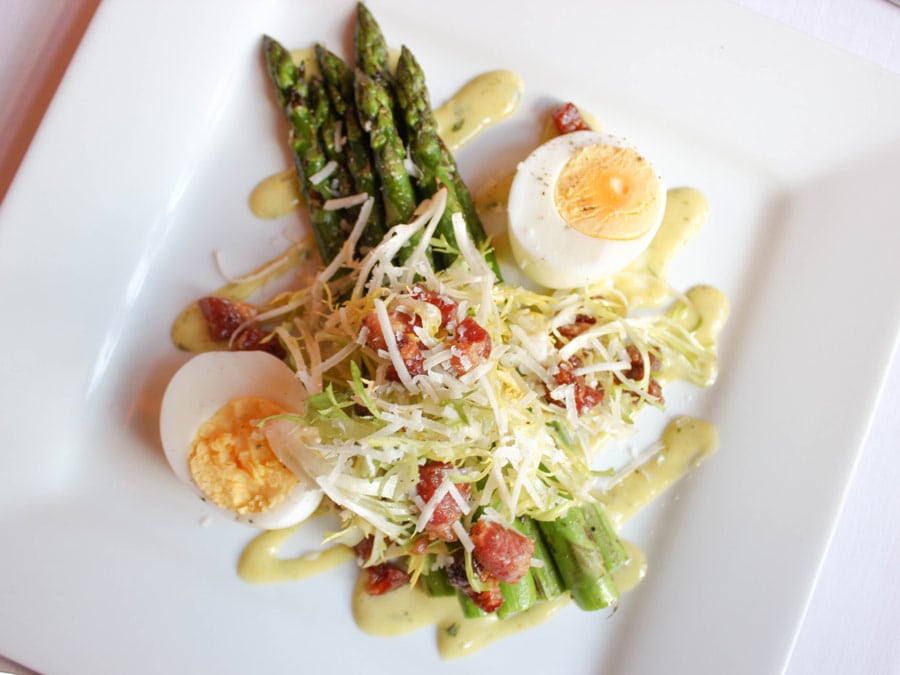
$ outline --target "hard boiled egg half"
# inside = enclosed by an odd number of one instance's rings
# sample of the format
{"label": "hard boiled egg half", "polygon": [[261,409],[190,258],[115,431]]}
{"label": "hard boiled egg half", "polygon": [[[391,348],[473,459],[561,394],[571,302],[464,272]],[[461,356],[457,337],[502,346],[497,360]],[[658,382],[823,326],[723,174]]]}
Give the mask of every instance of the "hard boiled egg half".
{"label": "hard boiled egg half", "polygon": [[508,205],[510,242],[514,257],[524,273],[536,283],[549,288],[572,288],[592,284],[623,268],[646,248],[659,228],[665,208],[665,189],[651,164],[632,147],[614,136],[594,131],[577,131],[556,137],[540,146],[519,165],[510,190]]}
{"label": "hard boiled egg half", "polygon": [[288,469],[275,453],[267,437],[265,420],[275,415],[304,413],[305,392],[291,369],[276,357],[261,351],[217,351],[197,355],[180,368],[170,382],[163,397],[160,418],[160,434],[166,457],[176,475],[189,484],[206,500],[240,520],[264,529],[284,528],[300,522],[312,514],[322,500],[322,492],[314,481],[293,462],[293,470]]}

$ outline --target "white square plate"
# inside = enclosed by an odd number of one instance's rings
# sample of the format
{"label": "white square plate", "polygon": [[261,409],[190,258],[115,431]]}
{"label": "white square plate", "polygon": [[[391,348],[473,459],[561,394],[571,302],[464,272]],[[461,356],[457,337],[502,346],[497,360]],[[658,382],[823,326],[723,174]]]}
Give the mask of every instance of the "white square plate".
{"label": "white square plate", "polygon": [[368,637],[354,627],[349,610],[351,568],[290,586],[252,587],[236,578],[236,559],[252,533],[223,519],[202,528],[200,504],[170,473],[159,447],[156,418],[164,383],[184,359],[167,340],[170,321],[184,304],[220,284],[210,252],[220,248],[230,269],[242,270],[278,251],[299,221],[295,214],[270,223],[253,219],[245,202],[257,180],[290,164],[259,51],[263,32],[297,48],[321,39],[346,54],[354,3],[267,1],[223,5],[106,3],[100,7],[0,212],[0,284],[5,296],[4,330],[0,331],[0,653],[45,672],[417,672],[613,672],[761,673],[784,667],[871,413],[900,323],[900,228],[895,194],[900,162],[899,78],[731,5],[713,0],[489,3],[461,0],[448,5],[373,0],[370,6],[392,44],[408,43],[423,64],[436,102],[481,71],[507,67],[523,74],[528,94],[517,116],[459,153],[462,170],[474,186],[534,145],[535,115],[553,101],[575,100],[649,154],[670,185],[698,186],[712,202],[712,220],[676,262],[674,284],[712,282],[730,295],[734,312],[723,338],[720,380],[711,393],[678,403],[673,411],[709,416],[720,428],[721,452],[625,532],[647,549],[650,575],[612,617],[569,610],[541,628],[508,639],[465,661],[440,663],[430,630],[391,640]]}

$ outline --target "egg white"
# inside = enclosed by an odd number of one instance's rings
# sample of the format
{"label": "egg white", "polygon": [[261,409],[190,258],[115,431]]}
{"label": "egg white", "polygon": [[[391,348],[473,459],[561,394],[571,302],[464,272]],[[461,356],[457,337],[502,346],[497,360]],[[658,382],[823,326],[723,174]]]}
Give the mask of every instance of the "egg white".
{"label": "egg white", "polygon": [[652,216],[655,224],[644,234],[634,239],[618,240],[591,237],[568,225],[559,212],[555,203],[556,184],[565,165],[579,148],[594,145],[605,145],[615,147],[630,147],[627,143],[611,135],[590,131],[579,131],[559,136],[538,147],[519,165],[510,190],[508,202],[509,236],[513,256],[524,274],[536,283],[548,288],[573,288],[592,284],[622,269],[647,247],[659,228],[665,208],[665,188],[660,180],[660,194],[654,203]]}
{"label": "egg white", "polygon": [[[203,493],[192,479],[189,464],[194,439],[200,426],[230,400],[245,397],[264,397],[276,403],[289,412],[302,414],[305,406],[305,391],[291,369],[278,358],[262,351],[246,351],[238,352],[216,351],[195,355],[179,369],[171,380],[163,397],[160,415],[160,435],[165,455],[174,473],[203,497]],[[296,475],[298,482],[283,501],[271,509],[258,513],[238,514],[218,506],[206,498],[205,502],[241,521],[265,529],[276,529],[290,526],[302,521],[314,512],[322,498],[322,491],[313,480],[295,464],[288,468]]]}

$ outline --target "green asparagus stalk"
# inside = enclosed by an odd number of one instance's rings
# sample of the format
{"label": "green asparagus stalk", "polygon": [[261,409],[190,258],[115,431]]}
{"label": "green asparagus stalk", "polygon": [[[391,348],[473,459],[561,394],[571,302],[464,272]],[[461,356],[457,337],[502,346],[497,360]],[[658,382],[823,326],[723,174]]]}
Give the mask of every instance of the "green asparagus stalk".
{"label": "green asparagus stalk", "polygon": [[352,179],[354,190],[358,193],[365,193],[375,198],[369,219],[360,241],[361,246],[372,247],[380,242],[385,232],[383,203],[380,198],[380,189],[372,163],[368,138],[360,125],[355,102],[354,83],[354,71],[339,57],[319,43],[315,49],[320,71],[325,81],[330,101],[335,112],[343,122],[343,132],[346,138],[343,148],[343,162]]}
{"label": "green asparagus stalk", "polygon": [[598,544],[599,548],[603,555],[606,569],[613,573],[626,565],[629,561],[628,554],[606,516],[602,506],[598,504],[588,504],[582,508],[591,531],[591,536]]}
{"label": "green asparagus stalk", "polygon": [[298,77],[298,69],[287,49],[268,35],[263,35],[263,47],[269,75],[275,86],[280,106],[283,111],[287,111],[291,88],[296,84]]}
{"label": "green asparagus stalk", "polygon": [[[484,243],[485,235],[482,225],[473,205],[470,193],[460,175],[454,159],[438,135],[437,124],[432,109],[423,71],[411,51],[405,45],[401,50],[396,76],[396,95],[398,106],[405,124],[406,138],[412,160],[420,172],[416,179],[421,199],[430,196],[443,186],[448,190],[447,207],[436,231],[453,246],[457,246],[452,224],[452,215],[459,212],[464,216],[470,237],[479,245]],[[486,258],[499,277],[499,269],[493,251],[487,251]]]}
{"label": "green asparagus stalk", "polygon": [[356,67],[370,77],[387,77],[389,73],[388,64],[388,51],[387,44],[379,25],[369,10],[360,2],[357,6],[357,22],[354,37],[356,60]]}
{"label": "green asparagus stalk", "polygon": [[323,150],[319,142],[312,114],[307,102],[305,85],[298,84],[292,91],[288,112],[291,125],[290,143],[294,154],[300,185],[306,201],[314,234],[323,262],[328,263],[337,255],[343,244],[346,234],[342,229],[338,211],[324,210],[324,203],[335,196],[332,191],[327,179],[313,183],[312,179],[324,168],[327,161]]}
{"label": "green asparagus stalk", "polygon": [[498,618],[503,619],[525,610],[535,604],[539,598],[534,577],[531,569],[519,582],[513,584],[503,582],[499,584],[501,594],[503,598],[503,604],[498,608],[497,613]]}
{"label": "green asparagus stalk", "polygon": [[604,542],[596,540],[582,508],[572,507],[562,516],[554,521],[537,522],[541,532],[544,537],[564,584],[578,606],[585,610],[591,611],[614,605],[618,599],[618,591],[611,574],[606,566],[604,553],[602,547]]}
{"label": "green asparagus stalk", "polygon": [[445,569],[437,569],[431,571],[426,575],[424,574],[420,577],[422,581],[424,589],[429,596],[438,597],[452,596],[456,593],[456,589],[451,585]]}
{"label": "green asparagus stalk", "polygon": [[264,50],[269,72],[290,125],[290,144],[293,152],[300,190],[306,202],[315,238],[323,261],[328,264],[340,250],[347,232],[342,231],[340,215],[337,211],[326,211],[323,203],[334,196],[327,180],[313,184],[310,179],[325,167],[327,160],[319,140],[316,116],[310,106],[308,86],[303,68],[298,68],[294,65],[289,51],[272,38],[264,36]]}
{"label": "green asparagus stalk", "polygon": [[[339,119],[330,103],[325,84],[320,77],[311,77],[308,82],[309,100],[315,126],[318,130],[319,141],[326,160],[335,162],[336,168],[327,179],[331,193],[335,197],[341,197],[350,195],[354,192],[352,179],[342,153],[338,148],[337,134],[340,130],[338,123]],[[355,221],[355,216],[347,218],[351,222]]]}
{"label": "green asparagus stalk", "polygon": [[532,566],[530,571],[535,583],[539,599],[549,599],[557,596],[564,592],[565,590],[553,559],[536,522],[531,517],[523,516],[516,519],[515,526],[518,531],[527,536],[534,542],[533,559],[541,562],[542,564]]}
{"label": "green asparagus stalk", "polygon": [[357,69],[355,80],[356,101],[361,124],[368,133],[376,171],[382,184],[386,227],[410,221],[416,206],[416,197],[405,164],[406,154],[403,143],[395,124],[392,109],[392,98],[382,79],[370,76]]}

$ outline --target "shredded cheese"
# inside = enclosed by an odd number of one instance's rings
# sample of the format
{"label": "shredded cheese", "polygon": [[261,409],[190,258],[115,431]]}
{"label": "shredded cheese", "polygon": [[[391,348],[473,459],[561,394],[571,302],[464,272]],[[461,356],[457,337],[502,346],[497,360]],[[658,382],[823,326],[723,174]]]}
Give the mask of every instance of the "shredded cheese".
{"label": "shredded cheese", "polygon": [[351,208],[365,202],[369,197],[368,193],[358,193],[358,194],[337,198],[328,199],[323,204],[323,210],[330,211]]}
{"label": "shredded cheese", "polygon": [[337,170],[338,166],[337,162],[334,160],[330,160],[324,165],[322,169],[316,172],[309,177],[309,182],[313,185],[318,185],[325,181],[333,172]]}

